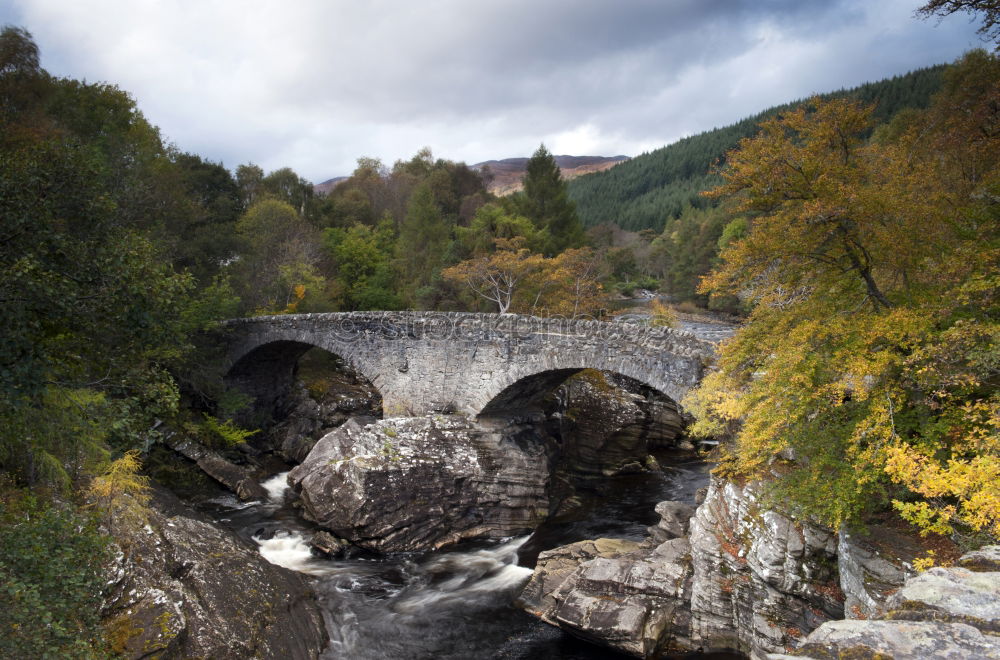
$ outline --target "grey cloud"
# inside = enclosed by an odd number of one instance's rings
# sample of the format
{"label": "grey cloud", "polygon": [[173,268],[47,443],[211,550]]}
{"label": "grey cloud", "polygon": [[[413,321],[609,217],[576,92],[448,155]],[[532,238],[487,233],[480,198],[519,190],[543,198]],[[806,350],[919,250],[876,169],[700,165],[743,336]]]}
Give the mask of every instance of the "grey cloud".
{"label": "grey cloud", "polygon": [[672,0],[518,0],[470,2],[463,0],[340,2],[301,0],[294,3],[204,1],[185,5],[106,1],[16,0],[7,22],[21,23],[34,33],[42,49],[43,65],[55,74],[117,83],[135,94],[142,109],[179,147],[232,166],[252,160],[269,169],[288,165],[314,181],[350,171],[358,155],[376,156],[390,162],[429,144],[438,156],[475,161],[530,153],[541,140],[573,150],[591,149],[630,154],[742,118],[770,105],[952,59],[976,43],[974,26],[960,20],[934,25],[910,17],[919,0]]}

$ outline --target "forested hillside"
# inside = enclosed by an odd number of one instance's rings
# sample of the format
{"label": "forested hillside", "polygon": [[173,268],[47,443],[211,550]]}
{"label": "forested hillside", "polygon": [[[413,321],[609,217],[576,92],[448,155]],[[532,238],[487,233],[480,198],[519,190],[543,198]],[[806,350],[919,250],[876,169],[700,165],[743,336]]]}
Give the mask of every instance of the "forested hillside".
{"label": "forested hillside", "polygon": [[[576,202],[581,221],[588,227],[603,224],[613,224],[631,231],[647,229],[662,231],[669,219],[679,217],[687,206],[703,208],[714,203],[699,194],[719,184],[720,178],[711,172],[715,166],[724,164],[725,152],[736,147],[740,139],[754,135],[761,121],[787,111],[802,102],[798,101],[774,107],[729,126],[708,131],[636,157],[609,170],[577,178],[569,183],[569,197]],[[881,123],[904,108],[924,108],[939,85],[944,65],[916,71],[889,79],[827,94],[823,98],[850,97],[876,106],[875,121]]]}

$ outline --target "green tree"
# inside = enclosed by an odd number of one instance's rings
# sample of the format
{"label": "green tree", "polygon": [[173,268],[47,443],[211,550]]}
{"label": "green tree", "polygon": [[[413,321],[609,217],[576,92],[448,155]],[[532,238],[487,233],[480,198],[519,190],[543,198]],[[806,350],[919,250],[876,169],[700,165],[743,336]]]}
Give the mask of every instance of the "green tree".
{"label": "green tree", "polygon": [[456,227],[456,237],[468,254],[481,254],[495,250],[495,240],[499,238],[506,239],[522,237],[528,250],[540,253],[548,242],[548,234],[546,230],[538,230],[529,219],[508,209],[500,202],[492,202],[479,207],[468,227]]}
{"label": "green tree", "polygon": [[260,167],[252,163],[237,166],[235,176],[235,180],[240,193],[241,207],[245,210],[250,208],[253,204],[257,202],[263,191],[263,186],[264,172]]}
{"label": "green tree", "polygon": [[409,201],[407,215],[400,227],[395,257],[400,280],[400,288],[405,300],[411,305],[426,305],[432,293],[433,285],[443,266],[451,238],[451,226],[442,216],[429,185],[421,184],[415,190]]}
{"label": "green tree", "polygon": [[180,318],[192,283],[189,277],[174,274],[144,237],[117,225],[114,207],[100,179],[91,175],[100,162],[92,151],[59,139],[5,150],[0,165],[0,233],[0,333],[4,338],[0,352],[0,415],[3,419],[1,465],[30,482],[43,478],[67,479],[60,467],[79,453],[77,444],[92,436],[103,441],[103,434],[71,436],[49,424],[67,398],[62,393],[85,389],[111,396],[103,405],[94,400],[82,410],[109,418],[100,426],[124,442],[136,442],[153,417],[165,415],[176,405],[176,389],[163,368],[179,358],[187,344]]}
{"label": "green tree", "polygon": [[300,216],[294,208],[284,201],[266,198],[252,206],[236,223],[236,231],[243,245],[239,258],[231,266],[233,283],[247,313],[279,313],[297,300],[296,286],[304,286],[304,304],[297,306],[298,311],[323,310],[327,304],[326,282],[319,269],[321,254],[320,233]]}
{"label": "green tree", "polygon": [[534,222],[537,229],[547,231],[549,238],[546,248],[546,253],[555,254],[569,248],[581,247],[585,241],[585,236],[577,215],[575,205],[568,197],[566,185],[554,158],[542,144],[528,161],[523,181],[524,188],[517,198],[522,213]]}
{"label": "green tree", "polygon": [[3,483],[0,487],[0,582],[4,591],[4,606],[0,611],[0,656],[7,658],[71,658],[75,660],[89,660],[109,657],[100,626],[102,595],[106,580],[103,565],[109,560],[108,539],[99,533],[93,517],[80,514],[69,507],[48,504],[38,497]]}
{"label": "green tree", "polygon": [[329,228],[324,231],[324,241],[333,258],[336,274],[334,286],[341,310],[388,310],[401,308],[401,301],[396,294],[392,261],[395,244],[395,234],[391,219],[386,219],[375,228],[357,222],[348,229]]}

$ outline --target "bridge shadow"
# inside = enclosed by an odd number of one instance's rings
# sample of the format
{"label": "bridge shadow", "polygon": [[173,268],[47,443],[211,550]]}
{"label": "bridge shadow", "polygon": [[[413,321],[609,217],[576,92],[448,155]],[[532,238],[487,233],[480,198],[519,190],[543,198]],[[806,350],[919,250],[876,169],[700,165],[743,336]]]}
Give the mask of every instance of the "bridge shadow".
{"label": "bridge shadow", "polygon": [[527,376],[506,387],[489,402],[478,415],[480,419],[503,418],[532,414],[544,413],[551,408],[551,398],[560,386],[574,375],[580,373],[583,369],[555,369]]}
{"label": "bridge shadow", "polygon": [[377,417],[382,417],[382,396],[378,389],[367,377],[351,367],[342,356],[307,343],[280,340],[264,344],[247,353],[230,368],[225,378],[226,384],[250,398],[251,404],[239,413],[238,418],[244,425],[255,428],[270,425],[287,417],[301,402],[303,394],[295,383],[301,382],[310,396],[318,404]]}
{"label": "bridge shadow", "polygon": [[622,464],[646,457],[651,450],[676,449],[683,445],[690,447],[684,436],[685,424],[680,406],[672,398],[643,382],[620,373],[591,369],[556,369],[524,377],[504,389],[485,406],[478,419],[483,422],[517,419],[530,419],[547,426],[547,432],[559,438],[560,452],[578,465],[579,471],[602,475],[614,463]]}

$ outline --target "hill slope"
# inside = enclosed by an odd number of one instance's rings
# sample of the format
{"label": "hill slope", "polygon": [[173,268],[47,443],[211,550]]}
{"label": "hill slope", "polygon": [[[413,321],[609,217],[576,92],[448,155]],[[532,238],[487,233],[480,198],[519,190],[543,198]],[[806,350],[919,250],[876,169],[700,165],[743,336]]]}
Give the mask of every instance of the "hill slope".
{"label": "hill slope", "polygon": [[[486,161],[473,165],[473,169],[480,170],[487,166],[493,175],[493,179],[487,187],[490,192],[499,195],[506,195],[519,191],[522,187],[521,180],[525,172],[525,168],[529,159],[525,157]],[[570,180],[583,175],[607,170],[629,159],[627,156],[620,155],[611,157],[599,156],[579,156],[561,155],[555,157],[556,163],[559,167],[564,180]]]}
{"label": "hill slope", "polygon": [[[581,220],[586,227],[608,222],[633,231],[650,228],[661,232],[667,219],[678,217],[688,203],[701,209],[712,203],[698,194],[702,191],[715,186],[720,179],[710,172],[714,164],[723,160],[726,152],[736,146],[741,138],[755,135],[760,121],[797,105],[798,101],[771,108],[729,126],[704,132],[634,158],[610,170],[576,178],[569,183],[569,195],[576,203]],[[875,119],[880,123],[905,107],[924,108],[940,85],[941,74],[947,65],[940,65],[847,90],[842,90],[822,96],[853,96],[864,102],[877,104]]]}

